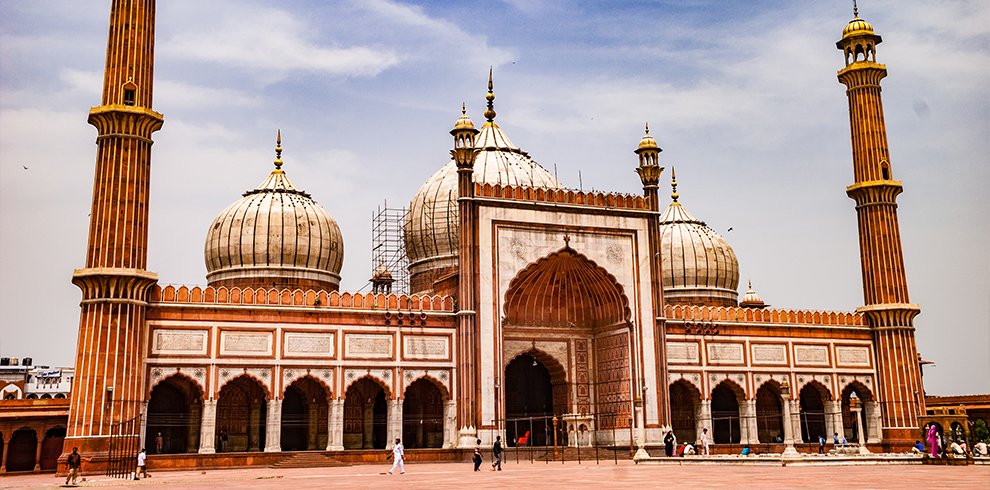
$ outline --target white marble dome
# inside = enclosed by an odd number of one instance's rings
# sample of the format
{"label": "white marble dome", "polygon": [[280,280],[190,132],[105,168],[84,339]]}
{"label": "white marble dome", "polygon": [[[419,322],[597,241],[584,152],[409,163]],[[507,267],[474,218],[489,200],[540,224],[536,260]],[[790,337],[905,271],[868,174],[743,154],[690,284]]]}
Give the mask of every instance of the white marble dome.
{"label": "white marble dome", "polygon": [[205,243],[205,256],[208,283],[212,286],[273,287],[338,290],[343,257],[343,243],[340,230],[334,219],[306,193],[297,189],[281,168],[281,158],[276,158],[276,167],[259,186],[244,193],[242,197],[223,210],[211,224]]}
{"label": "white marble dome", "polygon": [[662,271],[662,284],[665,300],[669,304],[686,304],[708,306],[736,306],[738,298],[739,268],[736,255],[725,239],[686,210],[676,199],[677,195],[675,190],[674,200],[662,214],[660,220]]}
{"label": "white marble dome", "polygon": [[[431,289],[433,281],[442,277],[445,273],[456,269],[459,243],[458,232],[458,187],[456,162],[452,159],[422,185],[411,201],[404,228],[406,251],[408,258],[413,293],[427,292]],[[514,145],[495,122],[489,121],[484,124],[476,138],[475,148],[479,150],[474,167],[473,180],[478,183],[497,184],[541,188],[559,188],[560,184],[554,176],[536,162],[524,151]]]}

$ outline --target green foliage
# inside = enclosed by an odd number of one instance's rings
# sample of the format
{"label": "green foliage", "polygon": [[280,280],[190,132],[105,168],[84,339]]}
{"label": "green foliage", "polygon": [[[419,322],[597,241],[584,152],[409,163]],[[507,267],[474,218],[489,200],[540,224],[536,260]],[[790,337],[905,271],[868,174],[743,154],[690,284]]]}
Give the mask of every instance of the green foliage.
{"label": "green foliage", "polygon": [[988,428],[987,422],[981,419],[977,420],[973,426],[972,433],[974,441],[981,441],[986,443],[990,443],[990,428]]}

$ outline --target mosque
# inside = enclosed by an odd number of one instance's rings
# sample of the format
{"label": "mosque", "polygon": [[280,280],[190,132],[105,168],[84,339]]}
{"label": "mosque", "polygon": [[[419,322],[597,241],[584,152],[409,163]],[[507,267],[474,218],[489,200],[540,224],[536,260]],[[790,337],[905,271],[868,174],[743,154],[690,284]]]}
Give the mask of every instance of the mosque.
{"label": "mosque", "polygon": [[641,195],[569,190],[509,137],[497,118],[491,76],[481,128],[463,110],[453,123],[451,157],[412,197],[404,226],[410,292],[391,293],[392,270],[376,269],[368,294],[338,291],[345,240],[331,214],[344,206],[290,179],[291,161],[284,165],[280,136],[267,175],[258,156],[259,183],[219,213],[205,235],[206,286],[163,286],[147,268],[149,187],[152,137],[165,119],[152,109],[155,0],[113,1],[102,102],[90,111],[89,122],[98,129],[94,194],[85,267],[74,271],[73,281],[82,291],[78,350],[65,448],[79,447],[90,467],[111,465],[120,448],[143,446],[175,458],[175,466],[196,466],[224,454],[227,462],[256,463],[281,452],[315,450],[337,453],[386,448],[398,437],[408,448],[450,453],[501,437],[510,445],[635,447],[639,452],[660,444],[667,430],[691,442],[706,428],[717,446],[793,444],[810,451],[820,435],[838,434],[881,451],[905,447],[914,441],[925,405],[912,322],[920,308],[909,301],[896,212],[901,186],[889,157],[879,85],[887,69],[876,60],[881,37],[857,14],[841,31],[838,79],[849,98],[853,181],[844,191],[856,204],[865,305],[853,311],[788,310],[768,307],[750,287],[740,298],[739,260],[726,240],[687,209],[671,170],[669,201],[661,186],[661,150],[648,128],[630,152],[629,166],[642,180]]}

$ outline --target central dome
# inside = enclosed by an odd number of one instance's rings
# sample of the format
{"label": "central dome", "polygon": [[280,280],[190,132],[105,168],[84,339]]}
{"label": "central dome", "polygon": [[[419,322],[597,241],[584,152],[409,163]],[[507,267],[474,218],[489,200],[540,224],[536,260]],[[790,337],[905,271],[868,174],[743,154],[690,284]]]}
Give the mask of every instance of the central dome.
{"label": "central dome", "polygon": [[230,205],[219,214],[210,227],[205,246],[205,256],[208,282],[211,286],[244,287],[283,287],[297,289],[338,290],[343,254],[343,243],[340,229],[333,218],[305,192],[297,189],[282,169],[281,150],[279,135],[275,168],[259,186],[244,193],[242,197]]}
{"label": "central dome", "polygon": [[[436,281],[457,271],[459,241],[458,184],[456,163],[452,158],[422,185],[411,201],[404,228],[404,236],[409,265],[411,292],[418,294],[431,292]],[[542,188],[559,188],[560,184],[554,176],[536,162],[524,151],[513,144],[494,120],[493,110],[490,119],[485,123],[476,137],[474,146],[478,151],[474,166],[473,179],[476,183]],[[456,123],[463,125],[470,121],[464,122],[465,115]]]}

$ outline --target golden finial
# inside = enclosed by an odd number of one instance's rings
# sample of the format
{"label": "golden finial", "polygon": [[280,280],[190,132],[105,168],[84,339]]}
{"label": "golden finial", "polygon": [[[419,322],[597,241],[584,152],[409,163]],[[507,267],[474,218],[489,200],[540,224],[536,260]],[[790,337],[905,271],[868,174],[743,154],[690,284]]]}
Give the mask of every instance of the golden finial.
{"label": "golden finial", "polygon": [[488,91],[486,95],[487,105],[487,109],[484,114],[488,122],[493,122],[496,115],[496,113],[493,107],[493,101],[495,100],[495,96],[493,92],[493,79],[492,74],[493,70],[491,66],[490,69],[488,85]]}
{"label": "golden finial", "polygon": [[858,7],[857,0],[853,0],[854,8],[854,16],[855,18],[859,18],[858,11]]}
{"label": "golden finial", "polygon": [[280,170],[283,163],[281,156],[282,150],[281,143],[281,139],[280,128],[277,132],[277,138],[275,152],[276,150],[276,158],[274,161],[275,168]]}
{"label": "golden finial", "polygon": [[648,120],[645,124],[645,132],[648,136],[649,132],[649,129]]}
{"label": "golden finial", "polygon": [[671,197],[673,202],[676,203],[678,199],[679,195],[677,192],[676,170],[673,166],[671,170],[672,180],[671,184],[672,186],[672,192]]}
{"label": "golden finial", "polygon": [[463,102],[462,100],[462,115],[466,115],[466,102]]}

